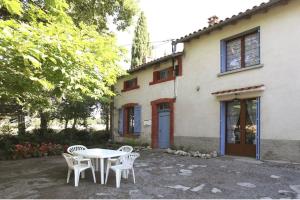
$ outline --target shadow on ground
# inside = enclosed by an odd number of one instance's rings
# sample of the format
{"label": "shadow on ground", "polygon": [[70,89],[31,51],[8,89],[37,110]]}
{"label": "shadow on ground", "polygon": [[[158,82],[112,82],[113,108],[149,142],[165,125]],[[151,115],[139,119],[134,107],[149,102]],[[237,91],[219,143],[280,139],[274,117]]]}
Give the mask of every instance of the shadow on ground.
{"label": "shadow on ground", "polygon": [[135,162],[136,184],[134,184],[131,175],[128,180],[122,179],[121,188],[115,189],[115,178],[113,173],[110,173],[108,185],[99,185],[99,173],[97,173],[97,184],[93,184],[90,172],[87,172],[86,179],[80,179],[79,187],[75,188],[73,185],[73,175],[70,184],[66,184],[67,166],[64,159],[60,156],[11,161],[0,161],[0,198],[140,198],[241,198],[300,198],[300,165],[283,163],[260,162],[250,159],[243,158],[225,157],[207,160],[191,157],[185,157],[167,154],[157,150],[141,151],[141,157]]}

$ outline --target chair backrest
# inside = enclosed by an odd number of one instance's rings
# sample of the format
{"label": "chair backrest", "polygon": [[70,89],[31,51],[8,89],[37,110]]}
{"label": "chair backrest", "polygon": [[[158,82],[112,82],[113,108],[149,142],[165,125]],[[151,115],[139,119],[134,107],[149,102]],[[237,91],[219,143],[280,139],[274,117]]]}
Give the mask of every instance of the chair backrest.
{"label": "chair backrest", "polygon": [[65,159],[69,168],[73,168],[74,166],[74,159],[72,155],[67,153],[63,153],[62,155]]}
{"label": "chair backrest", "polygon": [[141,155],[138,153],[130,153],[126,155],[121,157],[121,159],[120,157],[121,161],[122,165],[123,165],[129,168],[133,167],[133,166],[135,159],[139,157]]}
{"label": "chair backrest", "polygon": [[69,147],[68,147],[67,151],[69,154],[73,154],[74,151],[85,150],[88,148],[82,145],[74,145]]}
{"label": "chair backrest", "polygon": [[117,150],[119,151],[131,153],[133,151],[133,147],[126,145],[121,147]]}

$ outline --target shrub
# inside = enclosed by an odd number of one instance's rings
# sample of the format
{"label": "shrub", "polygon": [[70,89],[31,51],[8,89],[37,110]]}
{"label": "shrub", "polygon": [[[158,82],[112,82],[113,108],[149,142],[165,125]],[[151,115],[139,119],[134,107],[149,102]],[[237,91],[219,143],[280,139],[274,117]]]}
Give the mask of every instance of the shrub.
{"label": "shrub", "polygon": [[59,155],[66,151],[67,146],[65,144],[65,146],[58,144],[54,144],[50,143],[46,144],[47,143],[43,143],[40,145],[35,145],[28,143],[24,144],[18,144],[14,146],[11,152],[11,158],[14,159],[27,158],[34,157],[38,157],[52,155]]}
{"label": "shrub", "polygon": [[81,144],[86,146],[90,146],[102,144],[106,144],[109,137],[108,133],[104,131],[90,131],[86,130],[66,129],[59,132],[55,132],[54,130],[50,129],[43,131],[36,129],[31,132],[27,132],[21,135],[0,134],[0,159],[4,159],[34,157],[38,157],[45,154],[50,155],[57,155],[64,151],[65,146],[68,146],[76,144]]}

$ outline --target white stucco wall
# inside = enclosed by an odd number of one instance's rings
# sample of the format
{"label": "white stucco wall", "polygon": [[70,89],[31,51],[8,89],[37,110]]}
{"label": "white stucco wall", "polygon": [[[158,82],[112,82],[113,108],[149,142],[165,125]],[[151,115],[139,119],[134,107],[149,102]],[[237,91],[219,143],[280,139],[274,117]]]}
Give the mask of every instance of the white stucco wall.
{"label": "white stucco wall", "polygon": [[[164,82],[158,84],[150,85],[149,84],[153,79],[153,71],[164,69],[172,66],[171,60],[158,64],[156,64],[143,70],[139,71],[119,80],[115,87],[116,92],[120,94],[115,97],[114,105],[115,106],[114,117],[114,122],[115,126],[114,130],[116,139],[118,136],[117,132],[118,124],[118,111],[117,109],[128,103],[138,103],[142,108],[142,120],[141,118],[142,123],[146,120],[151,120],[151,116],[152,112],[151,107],[151,101],[153,101],[162,98],[174,98],[174,81],[170,81]],[[130,91],[122,92],[124,80],[128,80],[136,77],[138,78],[138,84],[140,87],[139,89],[135,89]],[[145,126],[142,124],[142,130],[140,138],[141,142],[146,142],[151,143],[151,126]]]}
{"label": "white stucco wall", "polygon": [[[185,50],[183,58],[183,77],[178,86],[178,97],[176,102],[175,119],[175,136],[212,137],[219,137],[219,101],[210,93],[222,90],[231,89],[261,84],[265,84],[266,88],[261,97],[261,139],[273,139],[296,140],[300,140],[300,126],[298,122],[300,118],[300,40],[300,1],[291,1],[288,5],[280,6],[270,10],[266,13],[256,15],[249,19],[243,20],[234,25],[227,26],[221,30],[213,32],[185,44]],[[218,77],[217,75],[220,71],[220,40],[243,32],[256,27],[260,27],[261,53],[261,60],[262,68],[237,73]],[[200,91],[196,92],[196,86],[200,86]]]}
{"label": "white stucco wall", "polygon": [[[220,104],[217,98],[210,93],[217,91],[243,87],[264,84],[266,88],[264,92],[255,94],[249,97],[261,95],[261,138],[276,140],[300,140],[300,127],[299,123],[300,117],[300,15],[300,1],[294,0],[285,5],[274,8],[265,13],[258,14],[248,19],[242,20],[235,24],[227,26],[222,29],[200,37],[185,44],[183,59],[183,76],[177,79],[177,97],[175,105],[175,136],[204,137],[219,137]],[[220,40],[243,32],[256,27],[260,27],[261,63],[264,67],[218,77],[220,70]],[[152,80],[154,66],[132,74],[132,77],[138,77],[139,89],[121,93],[124,78],[119,80],[115,88],[121,94],[115,97],[115,105],[116,109],[127,103],[139,103],[142,107],[142,121],[151,119],[151,101],[161,98],[174,98],[174,82],[170,81],[153,85],[148,85]],[[141,140],[151,143],[151,126],[142,126]],[[118,114],[116,110],[114,115],[115,133],[117,133],[118,119]],[[171,66],[171,61],[167,63],[162,63],[158,69],[166,68]],[[199,91],[195,91],[197,87],[201,87]]]}

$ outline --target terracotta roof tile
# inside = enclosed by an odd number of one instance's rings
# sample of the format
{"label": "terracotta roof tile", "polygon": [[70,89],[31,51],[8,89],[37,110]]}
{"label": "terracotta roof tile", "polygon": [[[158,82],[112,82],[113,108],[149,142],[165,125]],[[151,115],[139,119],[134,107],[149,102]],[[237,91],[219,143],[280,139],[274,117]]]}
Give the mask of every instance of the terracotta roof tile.
{"label": "terracotta roof tile", "polygon": [[224,94],[228,93],[241,92],[249,90],[259,89],[264,87],[264,84],[260,84],[260,85],[251,86],[240,88],[225,90],[214,92],[213,91],[212,95],[217,95]]}
{"label": "terracotta roof tile", "polygon": [[161,57],[156,59],[143,64],[137,66],[128,70],[127,72],[129,73],[144,69],[148,67],[150,67],[155,64],[165,61],[166,61],[174,57],[177,57],[183,54],[183,52],[178,52],[174,54],[170,54],[166,56]]}
{"label": "terracotta roof tile", "polygon": [[270,1],[266,3],[262,3],[258,6],[255,6],[250,9],[245,10],[247,11],[241,12],[237,15],[234,15],[229,18],[227,18],[224,20],[220,20],[219,23],[217,23],[213,25],[207,27],[203,27],[203,28],[186,35],[174,41],[177,43],[185,42],[190,41],[190,40],[200,36],[201,35],[210,32],[219,28],[225,26],[229,24],[237,21],[241,19],[258,13],[262,11],[263,10],[268,9],[271,7],[288,2],[290,0],[268,0]]}

